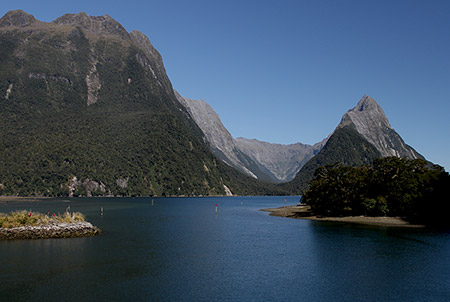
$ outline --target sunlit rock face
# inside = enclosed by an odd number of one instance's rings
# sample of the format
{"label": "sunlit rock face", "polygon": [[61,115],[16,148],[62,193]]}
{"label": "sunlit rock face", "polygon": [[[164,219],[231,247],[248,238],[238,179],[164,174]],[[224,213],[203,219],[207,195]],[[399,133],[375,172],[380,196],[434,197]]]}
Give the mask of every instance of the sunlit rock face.
{"label": "sunlit rock face", "polygon": [[349,125],[353,125],[359,133],[377,149],[383,157],[393,156],[409,158],[409,159],[424,158],[412,148],[406,144],[403,140],[391,126],[383,110],[375,100],[369,96],[365,95],[363,97],[354,108],[348,111],[343,117],[341,122],[338,127],[339,128]]}

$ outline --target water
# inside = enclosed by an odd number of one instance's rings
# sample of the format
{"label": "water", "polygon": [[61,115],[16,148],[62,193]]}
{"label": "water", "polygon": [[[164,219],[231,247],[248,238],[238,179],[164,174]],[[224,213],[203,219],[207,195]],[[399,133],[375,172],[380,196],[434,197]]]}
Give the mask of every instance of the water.
{"label": "water", "polygon": [[[285,205],[284,197],[232,197],[227,198],[152,198],[135,198],[104,198],[47,200],[36,203],[29,202],[0,204],[0,211],[5,212],[18,209],[29,209],[42,212],[62,212],[70,205],[72,211],[82,211],[88,220],[105,232],[101,236],[86,238],[0,241],[0,301],[319,301],[450,301],[450,232],[370,227],[272,217],[258,209]],[[286,204],[297,204],[298,197],[286,197]],[[103,205],[104,215],[99,214]],[[218,214],[214,212],[218,203]]]}

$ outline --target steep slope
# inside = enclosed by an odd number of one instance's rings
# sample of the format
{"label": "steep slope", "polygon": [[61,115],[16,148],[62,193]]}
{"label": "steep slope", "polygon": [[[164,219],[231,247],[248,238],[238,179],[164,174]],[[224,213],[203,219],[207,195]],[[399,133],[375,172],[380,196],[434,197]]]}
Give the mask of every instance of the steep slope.
{"label": "steep slope", "polygon": [[340,123],[330,137],[328,141],[319,153],[306,163],[296,176],[291,182],[281,185],[281,187],[292,192],[300,193],[307,189],[309,183],[313,177],[315,170],[321,166],[337,163],[342,163],[349,166],[357,166],[365,164],[371,164],[373,160],[379,157],[386,157],[391,156],[404,157],[412,159],[424,158],[411,147],[405,144],[402,138],[392,128],[382,109],[375,100],[365,95],[354,108],[345,113]]}
{"label": "steep slope", "polygon": [[175,91],[178,101],[185,106],[191,116],[203,132],[212,152],[222,161],[244,173],[252,177],[268,181],[274,181],[275,179],[268,173],[260,169],[256,163],[242,152],[237,146],[234,139],[222,123],[220,118],[210,105],[203,100],[198,101],[183,97]]}
{"label": "steep slope", "polygon": [[388,120],[385,115],[384,111],[374,99],[366,95],[363,96],[354,109],[348,111],[343,117],[341,122],[337,128],[341,128],[352,124],[360,134],[368,141],[377,148],[382,157],[394,156],[412,159],[424,158],[411,147],[405,144],[402,138],[392,129]]}
{"label": "steep slope", "polygon": [[92,17],[84,13],[65,15],[49,23],[39,21],[22,11],[9,11],[0,21],[0,121],[0,195],[205,195],[226,194],[226,187],[236,194],[264,194],[275,190],[230,169],[217,160],[204,142],[203,134],[185,109],[177,100],[165,71],[161,56],[142,33],[135,31],[129,33],[118,23],[109,16]]}
{"label": "steep slope", "polygon": [[278,144],[274,144],[253,139],[240,138],[236,138],[235,141],[239,149],[257,163],[266,169],[280,182],[286,182],[292,180],[303,165],[316,154],[320,151],[327,139],[312,146],[300,143],[286,145]]}
{"label": "steep slope", "polygon": [[229,165],[245,173],[258,179],[276,183],[289,181],[294,178],[300,168],[322,148],[327,139],[312,146],[299,143],[289,145],[273,144],[252,139],[238,138],[234,139],[224,126],[219,117],[212,107],[203,100],[199,101],[183,97],[175,92],[180,103],[186,107],[191,116],[203,132],[208,142],[213,153],[220,159]]}

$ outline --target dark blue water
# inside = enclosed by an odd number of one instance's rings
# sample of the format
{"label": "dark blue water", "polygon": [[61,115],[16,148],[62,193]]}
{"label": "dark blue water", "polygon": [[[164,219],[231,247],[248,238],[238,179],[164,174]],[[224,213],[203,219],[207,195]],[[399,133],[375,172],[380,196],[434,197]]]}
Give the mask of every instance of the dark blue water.
{"label": "dark blue water", "polygon": [[[233,197],[229,198],[154,198],[152,206],[152,198],[100,198],[41,201],[37,203],[18,203],[0,204],[0,211],[7,212],[17,209],[27,209],[44,212],[62,212],[70,204],[71,210],[83,212],[89,221],[103,230],[103,235],[89,238],[0,241],[0,301],[319,301],[450,301],[450,233],[441,231],[379,228],[272,217],[258,209],[285,205],[284,197]],[[299,198],[287,197],[287,204],[296,204]],[[103,205],[104,215],[99,214]],[[214,212],[218,203],[218,214]]]}

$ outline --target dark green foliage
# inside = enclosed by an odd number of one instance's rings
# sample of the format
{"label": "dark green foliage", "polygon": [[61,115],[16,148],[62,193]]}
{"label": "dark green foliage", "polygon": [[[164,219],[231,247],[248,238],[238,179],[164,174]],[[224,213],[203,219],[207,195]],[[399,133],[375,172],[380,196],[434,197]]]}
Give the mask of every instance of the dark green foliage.
{"label": "dark green foliage", "polygon": [[[0,195],[41,195],[54,196],[117,195],[132,196],[155,195],[163,196],[186,195],[225,195],[224,184],[235,194],[268,194],[284,192],[235,171],[215,158],[203,140],[202,132],[192,120],[187,117],[187,112],[176,100],[171,87],[164,86],[165,80],[157,78],[146,63],[151,63],[144,53],[129,41],[108,37],[87,38],[83,31],[73,25],[49,30],[33,29],[21,31],[0,30],[0,144]],[[87,106],[87,78],[94,65],[101,85],[95,103]],[[12,91],[7,99],[4,94],[12,83]],[[162,75],[165,70],[157,70],[156,74]],[[125,185],[119,185],[120,180],[127,180]]]}
{"label": "dark green foliage", "polygon": [[340,163],[346,166],[358,166],[370,164],[375,159],[381,156],[377,149],[365,139],[351,126],[345,126],[345,127],[337,129],[335,131],[321,151],[305,164],[293,180],[280,186],[295,194],[300,194],[307,189],[316,169],[322,166]]}
{"label": "dark green foliage", "polygon": [[315,178],[311,181],[310,188],[304,193],[303,201],[311,206],[312,211],[318,215],[331,216],[356,216],[360,215],[404,217],[412,222],[430,224],[443,224],[449,222],[446,211],[448,207],[450,188],[450,175],[438,166],[429,166],[427,162],[421,159],[411,160],[394,157],[375,159],[373,166],[350,167],[341,165],[325,166],[316,170]]}

